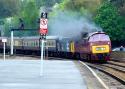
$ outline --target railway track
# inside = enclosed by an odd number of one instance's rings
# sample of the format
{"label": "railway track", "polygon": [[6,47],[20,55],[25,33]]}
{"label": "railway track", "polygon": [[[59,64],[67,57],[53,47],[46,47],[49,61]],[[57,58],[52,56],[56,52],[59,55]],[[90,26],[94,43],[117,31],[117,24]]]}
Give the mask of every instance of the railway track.
{"label": "railway track", "polygon": [[121,67],[125,67],[125,63],[121,61],[109,61],[106,63],[113,65],[120,66]]}
{"label": "railway track", "polygon": [[125,85],[125,66],[122,64],[121,66],[120,63],[115,63],[117,62],[113,63],[115,62],[109,62],[106,64],[96,64],[86,63],[87,65],[95,69],[97,69],[109,75],[114,78],[118,81],[124,85]]}

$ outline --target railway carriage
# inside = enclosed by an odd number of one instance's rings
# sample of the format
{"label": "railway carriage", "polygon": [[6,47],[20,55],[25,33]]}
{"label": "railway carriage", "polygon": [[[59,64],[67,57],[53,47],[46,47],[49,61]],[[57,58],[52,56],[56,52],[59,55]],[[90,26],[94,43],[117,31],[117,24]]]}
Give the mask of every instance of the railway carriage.
{"label": "railway carriage", "polygon": [[[23,51],[27,54],[31,53],[30,54],[40,55],[40,48],[41,50],[40,46],[41,44],[40,40],[41,42],[40,37],[24,37],[23,40]],[[45,47],[44,51],[46,51],[47,49],[47,52],[51,55],[49,56],[53,56],[57,49],[56,48],[57,43],[56,45],[57,37],[55,36],[47,36],[45,42],[44,41],[45,45],[44,43]]]}
{"label": "railway carriage", "polygon": [[64,37],[62,38],[60,38],[58,42],[58,44],[59,44],[57,48],[58,48],[59,57],[70,58],[72,58],[72,53],[70,49],[70,45],[71,41],[70,43],[71,39],[72,38]]}
{"label": "railway carriage", "polygon": [[[31,54],[35,55],[40,55],[40,47],[41,43],[40,45],[41,41],[40,43],[40,37],[38,36],[34,36],[36,37],[14,37],[13,43],[14,49],[14,53],[21,54],[33,55]],[[45,50],[47,50],[51,56],[56,55],[57,49],[57,45],[58,37],[56,36],[48,36],[46,37],[45,46]],[[10,52],[11,40],[10,38],[7,38],[6,48],[6,52]],[[3,48],[2,37],[0,39],[0,52],[3,52]]]}

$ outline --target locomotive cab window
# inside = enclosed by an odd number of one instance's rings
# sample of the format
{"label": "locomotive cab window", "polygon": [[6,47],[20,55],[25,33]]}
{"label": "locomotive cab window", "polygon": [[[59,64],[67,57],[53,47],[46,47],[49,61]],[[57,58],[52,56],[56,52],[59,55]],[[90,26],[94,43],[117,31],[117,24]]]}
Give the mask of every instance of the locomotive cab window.
{"label": "locomotive cab window", "polygon": [[110,39],[108,35],[104,34],[96,34],[92,36],[89,38],[90,43],[91,42],[98,41],[110,41]]}

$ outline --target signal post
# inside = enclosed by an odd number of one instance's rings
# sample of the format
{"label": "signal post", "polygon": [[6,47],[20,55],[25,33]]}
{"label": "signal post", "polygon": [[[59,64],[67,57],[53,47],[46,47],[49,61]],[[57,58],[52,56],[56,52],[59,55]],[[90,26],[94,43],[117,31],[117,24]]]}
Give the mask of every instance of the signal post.
{"label": "signal post", "polygon": [[43,62],[44,56],[43,58],[44,52],[44,42],[46,39],[46,34],[48,33],[48,29],[47,24],[48,24],[47,13],[43,12],[42,14],[41,12],[40,24],[40,28],[39,32],[40,34],[41,48],[41,63],[40,76],[43,76],[43,64],[44,60]]}

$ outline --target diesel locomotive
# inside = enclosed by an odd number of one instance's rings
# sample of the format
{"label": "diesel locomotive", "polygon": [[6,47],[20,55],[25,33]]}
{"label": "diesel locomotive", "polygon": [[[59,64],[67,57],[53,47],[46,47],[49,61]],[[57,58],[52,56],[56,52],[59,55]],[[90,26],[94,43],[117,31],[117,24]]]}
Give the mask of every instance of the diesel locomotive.
{"label": "diesel locomotive", "polygon": [[76,53],[74,54],[79,56],[77,57],[83,58],[89,60],[106,60],[106,61],[110,59],[109,54],[110,56],[111,48],[111,42],[109,36],[107,35],[103,32],[93,32],[95,33],[90,33],[88,34],[80,40],[76,42],[72,43],[73,45],[74,43],[74,50],[71,50]]}

